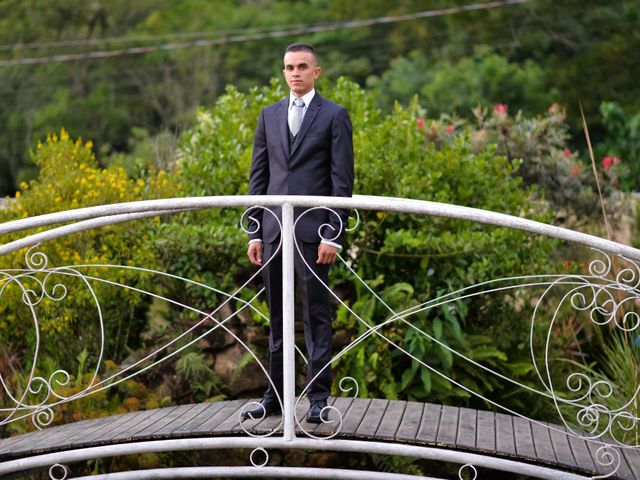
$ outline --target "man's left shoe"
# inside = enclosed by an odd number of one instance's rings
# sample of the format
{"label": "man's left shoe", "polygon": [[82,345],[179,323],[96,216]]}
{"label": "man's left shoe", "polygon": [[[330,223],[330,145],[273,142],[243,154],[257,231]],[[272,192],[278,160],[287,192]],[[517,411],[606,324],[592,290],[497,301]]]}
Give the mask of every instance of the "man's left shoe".
{"label": "man's left shoe", "polygon": [[306,418],[308,422],[317,424],[322,423],[326,423],[328,420],[328,409],[324,409],[327,405],[326,400],[316,400],[311,402],[310,407]]}

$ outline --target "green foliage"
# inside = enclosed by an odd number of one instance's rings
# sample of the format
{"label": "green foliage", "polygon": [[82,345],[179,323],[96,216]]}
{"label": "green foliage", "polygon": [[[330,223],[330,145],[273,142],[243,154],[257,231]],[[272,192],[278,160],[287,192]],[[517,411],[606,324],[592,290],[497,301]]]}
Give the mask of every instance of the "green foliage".
{"label": "green foliage", "polygon": [[[139,381],[133,380],[128,380],[112,386],[108,389],[102,389],[70,402],[59,404],[56,409],[52,425],[62,425],[76,421],[137,411],[145,409],[154,409],[170,405],[169,397],[161,397]],[[52,385],[56,393],[61,398],[66,398],[78,394],[90,385],[92,380],[94,384],[98,383],[116,373],[120,368],[112,361],[108,360],[104,361],[104,372],[102,377],[93,378],[93,372],[85,372],[84,369],[88,369],[90,361],[86,363],[87,350],[84,350],[78,357],[78,374],[70,375],[69,382],[65,385],[61,386],[54,384]],[[35,430],[34,425],[30,422],[13,422],[7,425],[12,434],[20,434]],[[27,378],[16,372],[9,382],[16,388],[15,393],[20,398],[23,393],[23,388],[27,383]],[[47,379],[53,370],[45,372],[41,371]]]}
{"label": "green foliage", "polygon": [[549,87],[545,72],[539,64],[530,59],[521,64],[510,62],[508,58],[495,53],[487,48],[478,48],[473,56],[454,59],[428,57],[420,51],[414,51],[407,56],[394,59],[378,82],[371,78],[370,83],[379,85],[381,104],[390,107],[395,100],[407,104],[417,92],[420,96],[420,102],[431,118],[444,113],[468,116],[472,109],[480,105],[485,106],[499,102],[508,104],[531,113],[542,112],[559,97],[557,91]]}
{"label": "green foliage", "polygon": [[[640,112],[633,115],[627,115],[619,104],[615,102],[603,102],[600,107],[603,123],[607,133],[605,140],[598,145],[597,150],[602,161],[602,168],[607,171],[608,176],[614,177],[616,169],[623,168],[620,177],[620,186],[625,190],[640,191]],[[605,161],[606,156],[610,158],[609,162]]]}
{"label": "green foliage", "polygon": [[[322,95],[347,107],[354,127],[354,147],[356,154],[356,193],[415,198],[469,206],[545,220],[550,217],[528,199],[532,193],[515,173],[521,163],[496,154],[496,147],[487,140],[482,146],[471,143],[471,126],[449,142],[432,141],[416,123],[419,113],[417,102],[386,115],[374,106],[374,96],[349,81],[341,79],[334,85],[323,84]],[[553,243],[516,231],[486,227],[479,224],[434,217],[361,211],[361,225],[348,239],[351,265],[370,287],[396,312],[408,310],[435,296],[487,280],[549,268],[548,255]],[[512,326],[520,317],[501,296],[491,300],[457,301],[451,306],[431,308],[406,316],[406,322],[395,319],[380,331],[418,359],[471,387],[484,391],[501,388],[476,368],[451,353],[454,349],[489,366],[505,370],[508,362],[517,363],[520,353],[510,354],[529,325]],[[252,138],[259,109],[286,95],[279,82],[243,93],[231,87],[212,111],[200,111],[195,127],[184,135],[179,169],[184,180],[181,189],[189,194],[246,194]],[[467,402],[469,396],[375,336],[342,358],[336,366],[338,373],[357,377],[362,395]],[[187,245],[194,246],[180,250],[187,256],[202,243],[196,230],[204,231],[214,225],[228,233],[211,242],[225,267],[211,271],[224,271],[229,281],[244,278],[252,271],[243,256],[247,241],[238,226],[238,212],[201,215],[195,231],[181,228],[180,243],[177,236],[165,235],[164,247],[171,251]],[[344,269],[335,268],[333,276],[334,288],[344,292],[351,308],[371,325],[382,324],[392,314]],[[337,311],[337,327],[346,328],[355,337],[367,330],[342,307]],[[499,318],[485,317],[489,305],[501,305]],[[488,332],[511,332],[498,345]],[[431,336],[417,335],[417,329]]]}
{"label": "green foliage", "polygon": [[[580,222],[587,220],[599,220],[601,213],[598,207],[598,193],[591,166],[569,147],[570,138],[565,109],[554,103],[545,114],[527,117],[520,110],[513,116],[508,113],[508,105],[497,104],[490,110],[481,106],[473,110],[475,118],[473,123],[445,116],[426,127],[426,136],[436,142],[451,142],[461,135],[468,135],[474,150],[485,148],[490,145],[496,145],[498,154],[506,157],[515,168],[515,175],[522,179],[524,185],[532,187],[540,198],[548,201],[559,221]],[[599,168],[600,183],[608,213],[615,219],[619,219],[622,212],[622,197],[615,179],[616,166],[609,168]]]}
{"label": "green foliage", "polygon": [[[392,23],[304,34],[288,39],[278,36],[243,42],[225,43],[225,36],[233,31],[268,32],[275,26],[289,26],[401,15],[452,6],[447,1],[359,2],[336,0],[237,2],[229,0],[140,0],[134,3],[124,0],[97,1],[61,0],[54,4],[38,1],[3,0],[0,4],[0,60],[9,61],[35,57],[45,59],[42,64],[4,65],[0,70],[0,125],[0,191],[11,194],[19,182],[36,176],[27,152],[35,140],[64,125],[75,136],[93,138],[102,157],[134,150],[130,141],[140,127],[154,136],[159,132],[181,133],[200,104],[211,105],[229,82],[246,89],[279,74],[283,48],[290,41],[307,41],[318,47],[323,72],[333,79],[346,74],[363,85],[369,77],[389,78],[387,106],[391,106],[395,96],[408,101],[416,92],[448,112],[457,105],[465,115],[478,99],[483,103],[501,101],[527,112],[540,112],[551,95],[570,107],[570,124],[579,126],[578,101],[584,104],[595,143],[604,135],[597,108],[605,100],[615,101],[631,112],[639,110],[639,63],[632,61],[640,47],[636,32],[640,6],[636,0],[541,2]],[[223,44],[68,62],[47,61],[46,57],[185,42],[198,39],[215,40]],[[412,54],[428,60],[411,65]]]}
{"label": "green foliage", "polygon": [[[596,329],[596,333],[592,347],[595,352],[596,361],[590,364],[578,363],[573,364],[591,380],[592,385],[601,382],[612,387],[611,389],[604,385],[594,389],[594,393],[588,399],[609,410],[616,417],[610,419],[607,415],[600,419],[598,433],[607,426],[607,422],[611,421],[611,436],[621,443],[635,445],[640,439],[640,433],[632,419],[639,416],[638,394],[637,389],[640,382],[640,370],[638,363],[640,356],[640,336],[618,331],[604,332]],[[564,412],[567,419],[578,429],[584,428],[577,420],[578,410],[572,407],[567,407]]]}
{"label": "green foliage", "polygon": [[184,379],[191,384],[194,392],[196,401],[203,401],[210,397],[215,390],[218,394],[220,381],[205,360],[204,354],[200,352],[190,352],[181,356],[176,363],[176,372],[184,377]]}
{"label": "green foliage", "polygon": [[405,457],[382,455],[373,454],[371,457],[372,461],[375,466],[377,471],[398,474],[418,475],[420,476],[424,475],[424,471],[420,466],[416,465],[418,459],[409,457]]}
{"label": "green foliage", "polygon": [[[96,356],[100,341],[98,307],[94,294],[99,300],[105,328],[105,357],[120,361],[129,349],[139,345],[139,334],[145,323],[145,305],[141,295],[130,290],[92,281],[86,282],[74,272],[144,289],[150,285],[148,277],[122,268],[78,267],[73,265],[143,265],[149,267],[158,266],[158,259],[149,240],[149,223],[142,223],[93,230],[53,240],[38,249],[48,256],[49,267],[70,267],[46,277],[42,274],[34,274],[44,285],[48,293],[35,308],[41,334],[45,335],[40,354],[57,361],[60,368],[70,368],[68,352],[81,352],[86,346]],[[33,160],[40,170],[38,179],[22,185],[22,189],[1,213],[2,221],[24,218],[61,210],[143,199],[154,195],[165,181],[161,175],[144,180],[129,180],[122,168],[99,169],[90,142],[75,141],[63,130],[60,135],[52,135],[32,153]],[[34,352],[35,332],[30,310],[21,299],[22,288],[33,288],[33,300],[42,293],[42,287],[28,277],[21,280],[5,276],[3,283],[2,323],[3,340],[9,351],[22,353],[26,364]],[[23,250],[0,258],[1,269],[26,268],[25,257],[32,257]],[[23,237],[24,231],[9,236],[8,241]],[[56,299],[64,290],[58,283],[66,287],[67,293],[62,301]]]}

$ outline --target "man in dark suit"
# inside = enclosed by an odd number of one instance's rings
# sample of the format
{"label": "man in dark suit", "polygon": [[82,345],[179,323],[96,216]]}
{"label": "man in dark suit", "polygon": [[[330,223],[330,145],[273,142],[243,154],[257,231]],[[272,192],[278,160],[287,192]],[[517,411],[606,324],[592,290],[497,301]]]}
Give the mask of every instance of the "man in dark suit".
{"label": "man in dark suit", "polygon": [[[353,189],[354,166],[351,122],[344,108],[321,97],[315,92],[314,83],[321,73],[315,50],[308,44],[292,44],[285,50],[283,74],[290,89],[289,97],[263,109],[259,116],[253,149],[249,191],[250,195],[310,195],[350,197]],[[307,420],[316,424],[327,419],[326,401],[331,389],[332,376],[330,364],[332,331],[329,293],[326,288],[330,264],[335,262],[342,232],[346,223],[347,212],[343,210],[333,213],[321,208],[305,212],[299,208],[293,212],[297,222],[295,235],[305,261],[313,271],[309,270],[298,253],[295,253],[295,271],[303,296],[304,330],[309,362],[307,366],[309,409]],[[270,312],[270,374],[273,384],[269,386],[259,406],[243,413],[245,417],[257,418],[281,413],[276,394],[282,395],[282,268],[280,252],[276,254],[280,232],[277,220],[267,213],[258,210],[251,213],[260,226],[249,235],[248,257],[253,265],[261,266],[275,255],[264,271],[265,288]],[[274,212],[280,217],[280,209]]]}

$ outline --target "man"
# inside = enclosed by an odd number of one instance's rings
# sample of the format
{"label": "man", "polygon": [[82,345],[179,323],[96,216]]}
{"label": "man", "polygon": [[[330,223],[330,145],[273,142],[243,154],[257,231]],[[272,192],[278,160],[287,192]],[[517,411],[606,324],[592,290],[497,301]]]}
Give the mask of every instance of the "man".
{"label": "man", "polygon": [[[310,195],[350,197],[353,189],[354,167],[351,123],[347,112],[344,108],[321,97],[315,90],[314,85],[321,72],[315,50],[308,44],[292,44],[285,50],[283,74],[290,89],[289,97],[263,109],[259,117],[253,148],[249,190],[250,195]],[[330,366],[332,332],[329,293],[326,288],[330,264],[335,262],[347,215],[343,209],[337,212],[340,217],[324,209],[316,209],[304,213],[302,209],[294,209],[295,218],[301,217],[296,226],[295,235],[303,256],[313,272],[308,269],[296,251],[295,256],[296,277],[303,293],[305,339],[309,360],[307,368],[309,408],[307,420],[315,424],[327,420],[326,402],[331,390],[332,375]],[[268,387],[259,406],[243,413],[245,418],[258,418],[282,413],[277,396],[282,394],[282,368],[283,354],[282,331],[282,266],[280,253],[276,253],[280,237],[279,225],[274,216],[259,209],[251,214],[259,223],[259,228],[249,235],[248,257],[253,265],[260,266],[272,259],[263,272],[270,315],[270,376],[273,384]],[[276,214],[280,217],[280,209],[276,209]]]}

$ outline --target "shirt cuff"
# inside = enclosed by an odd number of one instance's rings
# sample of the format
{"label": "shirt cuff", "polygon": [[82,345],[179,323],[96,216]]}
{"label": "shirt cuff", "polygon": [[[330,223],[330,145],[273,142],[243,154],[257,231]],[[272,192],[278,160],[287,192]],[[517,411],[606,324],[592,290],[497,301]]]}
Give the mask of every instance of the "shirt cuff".
{"label": "shirt cuff", "polygon": [[329,245],[334,247],[339,250],[343,247],[341,245],[330,241],[325,240],[321,240],[321,243]]}
{"label": "shirt cuff", "polygon": [[249,244],[253,243],[258,242],[262,243],[262,240],[260,239],[252,239],[248,242]]}

